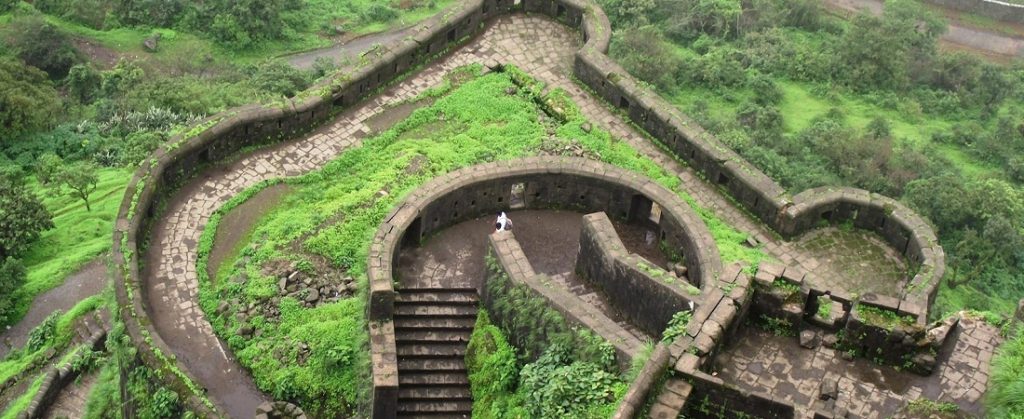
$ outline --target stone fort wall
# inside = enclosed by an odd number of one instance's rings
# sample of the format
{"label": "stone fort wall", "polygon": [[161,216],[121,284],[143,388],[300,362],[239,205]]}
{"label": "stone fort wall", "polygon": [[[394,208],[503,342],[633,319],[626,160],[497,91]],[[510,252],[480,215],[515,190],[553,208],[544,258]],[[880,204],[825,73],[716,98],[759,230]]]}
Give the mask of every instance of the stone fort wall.
{"label": "stone fort wall", "polygon": [[[247,147],[287,139],[314,127],[366,97],[417,66],[480,32],[486,20],[513,10],[542,13],[580,30],[586,44],[577,54],[574,71],[576,77],[670,149],[677,156],[724,189],[756,217],[786,236],[795,236],[822,223],[853,219],[857,225],[877,231],[912,261],[920,263],[920,269],[905,293],[893,298],[922,308],[918,316],[922,322],[943,272],[943,253],[931,229],[920,217],[893,200],[854,189],[834,188],[804,192],[791,197],[778,185],[650,91],[645,89],[606,55],[612,30],[602,10],[590,0],[467,0],[419,25],[419,32],[367,55],[367,61],[354,70],[338,74],[291,99],[267,105],[249,105],[214,115],[162,146],[137,170],[130,181],[115,224],[112,252],[119,276],[114,280],[120,315],[143,363],[162,372],[166,384],[182,395],[187,407],[209,417],[217,413],[216,401],[207,400],[186,371],[174,361],[169,349],[149,322],[140,284],[138,256],[152,221],[158,216],[160,204],[176,187],[203,168]],[[384,294],[375,292],[371,306],[378,307]],[[701,268],[695,274],[703,277],[714,274]],[[371,335],[376,328],[387,328],[371,324]]]}
{"label": "stone fort wall", "polygon": [[[703,222],[681,198],[643,176],[603,163],[582,158],[536,157],[517,160],[489,163],[458,170],[433,180],[415,191],[385,218],[371,244],[368,268],[370,284],[370,336],[374,391],[374,418],[392,417],[398,391],[397,356],[392,318],[395,298],[394,275],[402,243],[417,242],[429,234],[460,222],[495,213],[508,207],[508,197],[514,185],[523,184],[526,208],[563,208],[586,213],[604,211],[624,219],[648,219],[652,202],[663,208],[659,226],[664,239],[683,254],[696,284],[714,284],[722,269],[716,244]],[[513,239],[491,242],[505,270],[515,282],[528,285],[569,318],[603,335],[611,336],[618,332],[608,329],[616,325],[611,320],[594,321],[604,316],[587,307],[572,303],[575,299],[544,286],[527,262],[522,267],[514,261],[525,259],[519,256],[518,245]],[[620,359],[631,357],[630,345],[619,345]],[[671,299],[673,293],[660,295]]]}

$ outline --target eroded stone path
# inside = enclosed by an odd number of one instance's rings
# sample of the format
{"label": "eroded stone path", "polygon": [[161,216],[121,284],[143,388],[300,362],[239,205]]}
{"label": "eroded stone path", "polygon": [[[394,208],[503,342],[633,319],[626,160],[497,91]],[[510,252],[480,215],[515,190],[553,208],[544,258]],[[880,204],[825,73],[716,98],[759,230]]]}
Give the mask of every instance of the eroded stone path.
{"label": "eroded stone path", "polygon": [[[312,134],[253,154],[226,166],[208,170],[170,199],[164,216],[155,223],[146,259],[145,294],[153,324],[181,363],[232,417],[251,417],[257,404],[266,397],[255,388],[252,380],[216,336],[198,305],[197,242],[211,214],[233,196],[262,180],[298,175],[317,169],[348,148],[356,146],[372,130],[365,124],[370,118],[387,112],[390,104],[412,99],[428,88],[439,84],[450,70],[466,64],[496,62],[513,64],[550,85],[565,89],[593,122],[607,129],[679,176],[686,191],[702,206],[709,209],[736,228],[757,238],[771,255],[785,262],[817,261],[813,256],[799,251],[793,244],[776,240],[763,225],[749,218],[714,187],[664,153],[599,101],[574,84],[571,75],[574,54],[580,45],[579,35],[561,24],[537,16],[514,15],[499,18],[481,35],[452,54],[344,113]],[[841,288],[843,277],[830,278]]]}

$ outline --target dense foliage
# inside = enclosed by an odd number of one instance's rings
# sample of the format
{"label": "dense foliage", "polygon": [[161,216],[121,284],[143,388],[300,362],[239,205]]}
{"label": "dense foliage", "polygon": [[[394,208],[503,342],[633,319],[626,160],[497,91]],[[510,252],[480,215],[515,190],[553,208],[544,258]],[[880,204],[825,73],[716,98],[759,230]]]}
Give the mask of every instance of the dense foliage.
{"label": "dense foliage", "polygon": [[474,397],[473,418],[523,418],[527,417],[550,418],[606,418],[610,416],[628,385],[618,374],[591,362],[578,359],[575,351],[559,344],[550,345],[535,361],[521,365],[517,362],[516,351],[510,344],[501,329],[491,323],[486,311],[480,310],[466,356],[471,388]]}
{"label": "dense foliage", "polygon": [[936,41],[946,28],[942,19],[911,0],[887,1],[882,15],[858,14],[847,21],[824,14],[818,1],[757,0],[742,8],[740,0],[600,0],[614,21],[612,56],[636,76],[652,84],[659,92],[716,134],[718,138],[794,193],[816,186],[849,185],[899,198],[934,222],[948,256],[949,272],[934,312],[938,315],[964,307],[1008,313],[1024,293],[1024,216],[1021,212],[1024,165],[1024,110],[1018,96],[1024,89],[1024,70],[1019,65],[1005,66],[987,62],[965,52],[940,52]]}
{"label": "dense foliage", "polygon": [[37,197],[22,180],[8,176],[0,176],[0,258],[4,258],[22,255],[36,239],[46,230],[55,227],[51,219],[52,215]]}

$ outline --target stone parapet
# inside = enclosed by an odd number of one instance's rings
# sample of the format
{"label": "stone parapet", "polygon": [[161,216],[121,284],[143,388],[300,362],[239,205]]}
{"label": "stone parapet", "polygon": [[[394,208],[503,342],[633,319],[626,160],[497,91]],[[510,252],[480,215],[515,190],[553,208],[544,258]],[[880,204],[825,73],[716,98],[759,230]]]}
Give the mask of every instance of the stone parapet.
{"label": "stone parapet", "polygon": [[[650,336],[660,337],[668,323],[677,312],[688,311],[690,303],[699,304],[700,290],[683,279],[677,279],[664,270],[636,255],[629,254],[610,220],[604,212],[585,215],[581,231],[579,254],[577,258],[576,272],[603,292],[616,310],[622,313],[633,323]],[[715,246],[713,241],[698,246]]]}

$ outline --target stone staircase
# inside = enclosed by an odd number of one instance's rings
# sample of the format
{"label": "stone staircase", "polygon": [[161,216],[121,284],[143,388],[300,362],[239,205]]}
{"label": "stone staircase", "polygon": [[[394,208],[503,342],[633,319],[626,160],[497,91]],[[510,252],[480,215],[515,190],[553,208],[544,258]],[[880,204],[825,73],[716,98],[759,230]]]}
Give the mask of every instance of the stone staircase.
{"label": "stone staircase", "polygon": [[477,314],[479,297],[475,288],[415,288],[400,290],[395,302],[394,322],[398,360],[399,382],[397,413],[399,417],[470,418],[472,411],[472,399],[464,357]]}

